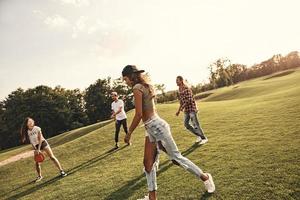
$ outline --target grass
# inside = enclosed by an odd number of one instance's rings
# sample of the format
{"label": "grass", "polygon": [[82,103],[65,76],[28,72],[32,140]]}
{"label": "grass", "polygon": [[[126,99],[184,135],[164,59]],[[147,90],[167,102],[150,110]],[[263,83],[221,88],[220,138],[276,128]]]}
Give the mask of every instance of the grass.
{"label": "grass", "polygon": [[[168,161],[166,155],[162,153],[160,168],[158,175],[159,199],[284,199],[300,199],[300,160],[299,156],[300,136],[300,70],[296,70],[294,73],[269,79],[264,77],[249,81],[243,82],[237,85],[216,90],[211,95],[199,102],[201,124],[209,139],[208,143],[202,146],[193,145],[195,137],[183,128],[182,115],[178,118],[174,115],[178,107],[177,103],[158,105],[159,115],[170,123],[174,138],[183,154],[193,161],[205,171],[209,171],[213,175],[217,189],[215,193],[210,195],[205,192],[202,183],[186,171]],[[6,180],[0,183],[0,199],[99,199],[112,200],[135,199],[140,198],[147,193],[145,177],[142,170],[142,163],[144,136],[144,129],[140,127],[133,133],[133,145],[129,147],[123,146],[118,150],[113,150],[114,124],[109,124],[101,128],[96,129],[74,140],[69,140],[58,145],[53,148],[55,154],[69,173],[69,176],[62,179],[57,177],[57,170],[48,158],[42,165],[44,180],[38,184],[31,183],[35,176],[34,165],[32,158],[26,159],[0,167],[0,174],[1,180]],[[129,113],[129,122],[132,118],[132,113]],[[122,138],[125,133],[121,133]]]}
{"label": "grass", "polygon": [[[63,144],[81,137],[84,135],[89,133],[106,125],[113,121],[110,120],[109,120],[97,123],[84,127],[69,131],[59,135],[53,137],[48,139],[48,141],[51,146],[52,147],[56,147]],[[6,150],[0,151],[0,162],[6,159],[16,155],[25,151],[28,151],[32,149],[31,145],[27,144],[20,147],[16,147]]]}

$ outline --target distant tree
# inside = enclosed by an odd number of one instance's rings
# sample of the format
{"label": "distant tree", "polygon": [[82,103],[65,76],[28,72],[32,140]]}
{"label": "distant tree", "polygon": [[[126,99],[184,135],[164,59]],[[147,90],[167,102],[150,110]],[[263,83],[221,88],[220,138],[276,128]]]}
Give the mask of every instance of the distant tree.
{"label": "distant tree", "polygon": [[294,52],[290,52],[285,58],[285,63],[283,63],[287,66],[284,68],[289,69],[299,67],[300,67],[300,53],[296,51],[292,51]]}
{"label": "distant tree", "polygon": [[245,72],[247,68],[246,69],[246,65],[238,64],[233,64],[229,65],[227,69],[230,75],[232,82],[233,83],[237,83],[241,81],[245,80]]}
{"label": "distant tree", "polygon": [[111,78],[106,78],[108,79],[99,79],[93,84],[92,84],[86,89],[84,99],[86,103],[85,108],[86,106],[86,112],[91,123],[94,123],[109,118],[111,114],[111,94],[112,90],[111,83]]}
{"label": "distant tree", "polygon": [[28,110],[26,107],[25,99],[24,90],[20,88],[19,88],[15,91],[14,91],[10,94],[8,96],[2,103],[2,123],[4,123],[6,128],[5,127],[6,131],[5,131],[1,129],[1,134],[5,140],[1,140],[1,147],[6,148],[18,145],[20,142],[18,131],[18,128],[20,128],[24,118],[29,115]]}
{"label": "distant tree", "polygon": [[68,109],[70,112],[70,120],[69,118],[70,129],[73,129],[81,127],[88,124],[89,120],[87,115],[85,111],[85,106],[84,95],[79,89],[69,90],[62,88],[58,86],[54,88],[54,91],[65,97],[67,101],[67,105]]}
{"label": "distant tree", "polygon": [[215,71],[214,66],[212,63],[209,67],[210,75],[209,79],[211,87],[211,89],[213,89],[217,88],[217,73]]}
{"label": "distant tree", "polygon": [[210,65],[210,71],[211,75],[210,80],[211,80],[211,84],[217,87],[219,87],[228,86],[232,84],[232,80],[229,72],[227,69],[229,65],[230,67],[230,60],[226,59],[219,59]]}
{"label": "distant tree", "polygon": [[20,144],[19,135],[19,131],[23,120],[27,117],[31,117],[35,120],[36,124],[42,128],[43,133],[46,138],[54,136],[62,132],[85,125],[87,119],[82,102],[82,95],[79,90],[69,90],[59,87],[53,89],[47,86],[42,86],[42,85],[25,91],[20,88],[8,95],[8,96],[2,103],[1,101],[0,122],[1,126],[0,131],[1,140],[0,144],[1,148],[6,148],[15,146]]}
{"label": "distant tree", "polygon": [[6,141],[8,141],[7,134],[8,136],[7,132],[8,134],[8,129],[6,124],[4,120],[4,115],[5,109],[4,111],[4,106],[3,102],[0,102],[0,142],[1,140],[0,145],[0,150],[4,149],[8,146],[5,144],[9,143]]}
{"label": "distant tree", "polygon": [[196,94],[202,92],[203,85],[204,84],[200,83],[196,85],[194,85],[191,87],[193,94]]}
{"label": "distant tree", "polygon": [[156,90],[157,91],[164,96],[165,96],[165,92],[166,88],[165,84],[155,84],[154,86]]}

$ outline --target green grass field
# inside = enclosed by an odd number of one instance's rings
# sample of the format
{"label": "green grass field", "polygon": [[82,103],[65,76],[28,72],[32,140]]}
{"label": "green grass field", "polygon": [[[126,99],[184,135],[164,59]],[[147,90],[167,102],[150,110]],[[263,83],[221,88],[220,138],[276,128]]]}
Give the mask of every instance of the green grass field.
{"label": "green grass field", "polygon": [[[175,113],[178,107],[178,103],[157,105],[160,116],[170,123],[174,138],[181,152],[204,170],[209,172],[213,175],[216,186],[216,192],[210,195],[205,192],[203,184],[196,178],[180,167],[172,165],[165,154],[161,155],[160,169],[158,173],[158,188],[159,199],[291,199],[300,199],[300,96],[300,70],[298,69],[294,72],[274,75],[240,83],[236,85],[212,91],[211,95],[199,102],[201,124],[209,139],[208,143],[202,146],[194,145],[195,137],[183,128],[182,115],[176,118]],[[88,131],[75,139],[70,138],[53,146],[54,153],[70,175],[64,178],[59,178],[57,170],[48,158],[42,165],[44,180],[36,184],[32,182],[36,176],[32,158],[25,159],[0,167],[0,173],[1,180],[0,187],[0,199],[94,199],[117,200],[142,198],[147,192],[146,180],[142,170],[144,135],[144,129],[140,127],[133,134],[133,145],[129,147],[122,146],[118,151],[111,150],[114,145],[114,124],[112,123],[103,127]],[[0,153],[0,159],[12,155],[10,151]],[[63,139],[64,135],[56,137],[57,141]],[[128,114],[130,122],[133,113]],[[17,148],[11,151],[22,151]],[[122,131],[121,138],[125,135]]]}
{"label": "green grass field", "polygon": [[[63,144],[81,137],[82,136],[102,127],[112,122],[111,120],[107,120],[107,121],[100,122],[95,124],[80,128],[79,128],[75,130],[69,131],[53,137],[48,139],[48,141],[51,146],[52,147],[56,147]],[[23,152],[31,150],[32,148],[30,144],[26,144],[28,145],[24,145],[21,147],[16,147],[9,149],[1,151],[0,152],[0,162],[11,157]]]}

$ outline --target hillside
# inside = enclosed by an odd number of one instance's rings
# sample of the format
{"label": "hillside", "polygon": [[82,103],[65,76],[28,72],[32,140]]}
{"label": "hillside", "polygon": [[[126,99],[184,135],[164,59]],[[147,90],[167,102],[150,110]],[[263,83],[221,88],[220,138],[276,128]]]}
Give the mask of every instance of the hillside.
{"label": "hillside", "polygon": [[[162,154],[160,168],[158,175],[159,199],[269,199],[299,199],[300,195],[300,149],[300,70],[298,69],[290,73],[273,75],[239,83],[233,86],[211,91],[213,94],[198,102],[202,126],[209,139],[208,143],[202,146],[194,145],[195,137],[183,128],[182,115],[178,117],[174,116],[179,103],[157,105],[161,117],[170,123],[174,138],[183,154],[192,160],[205,171],[209,171],[214,177],[217,190],[212,196],[205,193],[203,184],[187,172],[168,161],[166,155]],[[71,139],[53,146],[54,153],[70,175],[64,178],[58,178],[57,170],[48,158],[42,165],[44,178],[42,182],[36,184],[32,183],[36,175],[32,158],[25,159],[0,167],[0,175],[1,179],[0,188],[0,199],[108,199],[112,200],[135,199],[140,198],[147,193],[145,177],[142,170],[144,135],[144,130],[141,126],[133,134],[133,145],[129,147],[123,146],[117,151],[112,150],[114,143],[114,123],[105,126],[91,131],[75,139]],[[0,158],[9,152],[0,153]],[[128,115],[131,121],[132,113]],[[125,135],[122,131],[121,138]]]}

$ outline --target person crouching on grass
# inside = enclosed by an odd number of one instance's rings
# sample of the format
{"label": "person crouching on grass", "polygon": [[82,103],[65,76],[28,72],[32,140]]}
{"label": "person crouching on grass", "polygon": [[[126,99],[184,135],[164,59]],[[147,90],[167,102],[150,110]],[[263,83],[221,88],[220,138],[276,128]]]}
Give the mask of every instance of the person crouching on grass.
{"label": "person crouching on grass", "polygon": [[[112,92],[111,94],[113,101],[111,105],[112,113],[111,119],[112,118],[116,119],[115,120],[115,148],[119,148],[119,143],[118,145],[119,139],[119,134],[121,126],[123,126],[124,131],[127,135],[128,131],[127,124],[127,116],[124,109],[124,104],[123,100],[119,99],[117,92]],[[130,143],[127,143],[127,145],[130,145]]]}
{"label": "person crouching on grass", "polygon": [[[59,169],[61,177],[62,176],[63,177],[67,175],[64,171],[60,163],[56,157],[54,155],[50,146],[45,138],[44,138],[40,127],[36,126],[34,120],[31,118],[27,117],[24,121],[21,128],[21,141],[24,143],[29,140],[32,145],[34,151],[34,155],[42,153],[41,150],[45,151],[50,158],[54,163],[57,168]],[[36,165],[36,169],[38,176],[34,182],[38,182],[42,180],[41,164],[38,161],[34,164]]]}
{"label": "person crouching on grass", "polygon": [[122,72],[123,79],[127,85],[133,88],[134,99],[135,103],[135,114],[129,129],[128,133],[125,138],[125,142],[129,142],[133,132],[142,120],[145,126],[146,131],[144,153],[144,171],[146,176],[149,194],[142,199],[147,200],[157,200],[157,195],[156,193],[157,189],[156,174],[158,167],[158,149],[162,150],[167,153],[167,154],[174,164],[180,165],[198,178],[203,181],[207,191],[212,194],[215,190],[215,186],[212,177],[209,173],[205,173],[197,166],[187,158],[180,153],[172,136],[169,124],[164,120],[159,117],[155,108],[154,97],[155,99],[155,94],[153,86],[147,80],[147,76],[143,74],[144,70],[138,70],[136,66],[132,65],[127,65]]}

